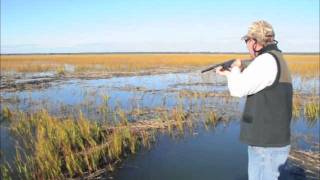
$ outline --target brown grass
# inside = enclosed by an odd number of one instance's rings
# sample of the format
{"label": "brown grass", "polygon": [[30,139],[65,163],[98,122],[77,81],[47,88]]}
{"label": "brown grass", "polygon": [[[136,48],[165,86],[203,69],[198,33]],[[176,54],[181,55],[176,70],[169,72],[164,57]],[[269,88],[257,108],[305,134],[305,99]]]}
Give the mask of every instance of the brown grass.
{"label": "brown grass", "polygon": [[[164,68],[176,68],[199,67],[206,66],[234,58],[242,58],[246,59],[250,56],[243,54],[104,54],[88,55],[83,54],[79,55],[2,55],[0,60],[1,64],[1,71],[32,72],[56,71],[60,73],[65,64],[74,65],[77,72],[96,71],[118,72],[119,71],[132,72],[151,69]],[[292,72],[305,75],[319,75],[319,55],[285,55],[285,59],[286,59]]]}
{"label": "brown grass", "polygon": [[320,64],[320,56],[318,55],[285,55],[284,58],[286,59],[290,69],[292,73],[297,74],[311,76],[319,76]]}
{"label": "brown grass", "polygon": [[168,119],[151,119],[143,121],[133,122],[129,122],[123,110],[119,109],[116,112],[119,118],[116,123],[99,122],[88,119],[84,117],[80,110],[78,118],[68,117],[59,118],[51,115],[44,109],[33,113],[26,113],[18,111],[11,111],[5,107],[0,114],[0,120],[8,122],[8,128],[16,143],[16,155],[12,165],[7,162],[0,165],[0,179],[61,179],[79,177],[84,177],[93,174],[97,175],[96,172],[107,168],[109,172],[115,169],[115,165],[127,156],[135,153],[142,148],[151,148],[152,143],[156,141],[156,131],[160,130],[173,132],[175,128],[178,134],[183,133],[186,123],[191,122],[186,113],[180,107],[176,107],[170,112],[163,112]]}
{"label": "brown grass", "polygon": [[1,56],[1,71],[8,71],[13,70],[19,72],[39,72],[53,70],[66,64],[74,65],[78,71],[85,71],[97,69],[100,69],[108,71],[134,71],[158,68],[175,68],[195,66],[204,66],[223,61],[237,57],[248,58],[246,55],[228,54],[157,54],[109,54],[105,55],[12,55],[8,56],[8,55]]}

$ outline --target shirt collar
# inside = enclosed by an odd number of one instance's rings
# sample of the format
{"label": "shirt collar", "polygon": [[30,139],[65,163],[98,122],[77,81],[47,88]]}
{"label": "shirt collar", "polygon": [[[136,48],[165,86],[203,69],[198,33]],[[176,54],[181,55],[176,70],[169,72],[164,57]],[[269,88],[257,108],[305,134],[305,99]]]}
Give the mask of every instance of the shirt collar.
{"label": "shirt collar", "polygon": [[272,44],[268,45],[264,47],[260,50],[259,49],[258,53],[260,56],[262,54],[270,51],[273,50],[277,51],[282,52],[277,46],[277,44]]}

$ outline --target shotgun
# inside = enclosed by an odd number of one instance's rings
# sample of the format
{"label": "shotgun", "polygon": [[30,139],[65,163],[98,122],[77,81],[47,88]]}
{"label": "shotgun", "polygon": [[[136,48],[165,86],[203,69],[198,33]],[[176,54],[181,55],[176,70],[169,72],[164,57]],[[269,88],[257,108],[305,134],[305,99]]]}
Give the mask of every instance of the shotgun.
{"label": "shotgun", "polygon": [[[228,69],[232,67],[231,66],[235,60],[236,59],[233,59],[226,61],[222,63],[213,65],[214,66],[208,67],[208,68],[201,71],[201,73],[205,73],[206,72],[214,69],[220,66],[222,66],[222,71],[226,70],[230,70]],[[250,60],[242,60],[241,63],[245,66],[250,65],[248,64],[252,61]]]}

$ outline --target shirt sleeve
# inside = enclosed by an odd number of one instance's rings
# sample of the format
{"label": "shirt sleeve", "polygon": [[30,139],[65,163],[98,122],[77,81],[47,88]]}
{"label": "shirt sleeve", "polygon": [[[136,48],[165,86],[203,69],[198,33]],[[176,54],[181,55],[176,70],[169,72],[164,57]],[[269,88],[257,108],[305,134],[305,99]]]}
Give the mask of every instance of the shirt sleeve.
{"label": "shirt sleeve", "polygon": [[242,73],[238,67],[233,67],[230,74],[226,76],[228,81],[228,86],[231,96],[240,97],[249,95],[254,94],[262,90],[268,86],[272,85],[276,78],[277,72],[277,64],[275,58],[271,55],[265,52],[265,54],[258,56]]}

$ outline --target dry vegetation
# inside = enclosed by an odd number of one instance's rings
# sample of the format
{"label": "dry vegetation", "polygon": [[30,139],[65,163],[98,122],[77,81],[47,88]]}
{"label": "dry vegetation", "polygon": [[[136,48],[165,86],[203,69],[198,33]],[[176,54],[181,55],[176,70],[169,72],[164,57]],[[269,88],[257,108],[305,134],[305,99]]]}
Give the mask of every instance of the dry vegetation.
{"label": "dry vegetation", "polygon": [[[186,127],[192,130],[193,122],[188,117],[187,112],[183,111],[181,106],[177,106],[169,112],[162,112],[162,117],[158,119],[134,122],[129,122],[125,113],[121,109],[114,112],[118,118],[114,123],[110,124],[111,120],[106,120],[102,122],[93,121],[84,117],[80,111],[79,118],[66,117],[58,118],[50,115],[45,109],[32,114],[21,112],[13,112],[5,107],[1,113],[0,119],[10,124],[8,128],[16,140],[16,154],[14,162],[6,163],[0,166],[1,170],[0,177],[4,179],[60,179],[80,177],[91,179],[102,174],[110,175],[118,163],[127,155],[136,153],[140,148],[150,148],[151,143],[155,141],[155,130],[159,129],[163,132],[167,132],[172,135],[182,135]],[[206,122],[206,126],[210,126],[217,123],[218,119],[215,114],[211,114],[211,122]]]}
{"label": "dry vegetation", "polygon": [[[178,67],[199,66],[207,65],[236,57],[240,55],[229,55],[225,54],[215,55],[187,54],[189,55],[181,54],[109,54],[107,55],[25,55],[1,56],[1,70],[7,71],[10,70],[14,70],[20,72],[39,72],[43,71],[54,70],[58,67],[68,64],[75,66],[77,71],[96,70],[101,69],[107,71],[134,71],[158,68]],[[241,55],[239,57],[245,57],[247,56]]]}
{"label": "dry vegetation", "polygon": [[[90,55],[81,54],[83,55],[1,55],[1,71],[3,72],[7,71],[26,72],[36,72],[55,71],[59,73],[63,72],[64,64],[74,65],[76,72],[96,71],[113,72],[118,72],[122,71],[127,72],[131,72],[162,68],[180,68],[201,67],[224,61],[229,59],[238,58],[242,58],[246,59],[250,56],[243,54],[112,54]],[[315,75],[309,72],[319,72],[319,55],[284,55],[293,73],[296,73],[310,75]]]}

